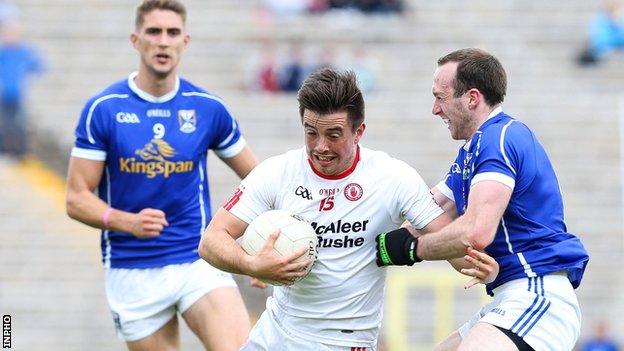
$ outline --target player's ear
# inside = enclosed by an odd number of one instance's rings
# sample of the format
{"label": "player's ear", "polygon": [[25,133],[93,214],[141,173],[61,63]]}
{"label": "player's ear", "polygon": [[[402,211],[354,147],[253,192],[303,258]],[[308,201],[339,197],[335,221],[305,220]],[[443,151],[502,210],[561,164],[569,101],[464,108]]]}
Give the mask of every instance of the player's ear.
{"label": "player's ear", "polygon": [[468,105],[469,109],[474,109],[479,104],[481,97],[481,93],[476,89],[471,89],[468,91],[469,101]]}
{"label": "player's ear", "polygon": [[364,133],[365,129],[366,128],[365,123],[361,123],[358,127],[355,132],[355,144],[358,144]]}
{"label": "player's ear", "polygon": [[130,34],[130,41],[132,45],[136,50],[137,46],[138,35],[134,32]]}

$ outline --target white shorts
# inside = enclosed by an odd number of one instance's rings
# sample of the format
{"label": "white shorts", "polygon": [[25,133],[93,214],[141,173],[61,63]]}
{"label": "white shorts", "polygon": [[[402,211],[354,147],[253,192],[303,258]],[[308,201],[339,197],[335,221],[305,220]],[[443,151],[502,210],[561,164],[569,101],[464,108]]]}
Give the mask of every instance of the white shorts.
{"label": "white shorts", "polygon": [[237,285],[230,274],[217,269],[200,259],[191,263],[144,269],[134,269],[112,268],[106,269],[105,276],[107,297],[113,316],[118,336],[125,341],[135,341],[153,334],[175,316],[177,312],[183,313],[194,303],[205,294],[216,288],[223,287],[236,287]]}
{"label": "white shorts", "polygon": [[535,350],[544,351],[551,351],[572,350],[580,334],[581,318],[581,312],[575,292],[568,279],[565,272],[557,272],[542,277],[526,278],[519,279],[508,282],[494,289],[494,300],[485,306],[457,331],[463,339],[477,322],[483,322],[509,330],[518,335]]}
{"label": "white shorts", "polygon": [[240,351],[290,351],[294,350],[301,351],[375,351],[375,348],[367,347],[352,347],[332,345],[307,340],[297,336],[291,331],[286,330],[267,308],[263,313],[251,331],[247,343],[242,347]]}

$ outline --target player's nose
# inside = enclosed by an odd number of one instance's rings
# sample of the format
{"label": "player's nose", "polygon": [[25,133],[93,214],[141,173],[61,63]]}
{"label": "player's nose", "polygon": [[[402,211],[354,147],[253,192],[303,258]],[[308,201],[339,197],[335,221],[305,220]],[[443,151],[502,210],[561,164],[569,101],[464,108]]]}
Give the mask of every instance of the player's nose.
{"label": "player's nose", "polygon": [[317,143],[315,148],[317,152],[321,152],[328,151],[329,149],[329,143],[328,139],[324,137],[320,137]]}
{"label": "player's nose", "polygon": [[439,115],[442,111],[441,107],[436,103],[434,102],[432,109],[432,114],[435,115]]}

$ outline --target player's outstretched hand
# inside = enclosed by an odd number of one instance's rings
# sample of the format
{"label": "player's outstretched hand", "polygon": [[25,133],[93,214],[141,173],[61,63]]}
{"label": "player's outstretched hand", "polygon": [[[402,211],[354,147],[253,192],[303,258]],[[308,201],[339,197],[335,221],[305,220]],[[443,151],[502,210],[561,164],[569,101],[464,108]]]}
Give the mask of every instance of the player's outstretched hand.
{"label": "player's outstretched hand", "polygon": [[163,229],[168,225],[164,212],[158,209],[146,208],[137,213],[132,224],[132,234],[139,238],[152,238],[158,236]]}
{"label": "player's outstretched hand", "polygon": [[416,251],[418,240],[405,228],[400,228],[389,232],[379,234],[376,238],[376,262],[379,267],[394,265],[412,265],[423,260],[417,258]]}
{"label": "player's outstretched hand", "polygon": [[499,265],[492,257],[483,252],[478,251],[468,246],[467,255],[463,258],[475,268],[464,268],[460,270],[462,274],[473,277],[473,278],[464,285],[464,288],[467,289],[479,283],[487,284],[495,280],[499,272]]}
{"label": "player's outstretched hand", "polygon": [[282,256],[275,252],[273,248],[278,237],[281,231],[277,230],[269,236],[265,244],[257,255],[251,257],[253,261],[252,266],[253,272],[252,276],[262,279],[276,281],[285,285],[291,285],[296,281],[306,275],[305,268],[313,262],[308,259],[298,262],[292,262],[304,255],[309,251],[309,247],[303,247],[286,256]]}

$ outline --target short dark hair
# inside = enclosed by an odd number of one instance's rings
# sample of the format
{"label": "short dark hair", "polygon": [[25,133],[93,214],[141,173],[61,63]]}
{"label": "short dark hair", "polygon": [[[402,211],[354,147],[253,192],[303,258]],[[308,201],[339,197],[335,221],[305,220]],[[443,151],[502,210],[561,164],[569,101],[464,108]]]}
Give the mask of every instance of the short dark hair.
{"label": "short dark hair", "polygon": [[456,76],[453,84],[455,91],[454,97],[458,97],[462,95],[470,89],[475,88],[479,90],[483,95],[487,103],[492,106],[502,103],[506,94],[507,82],[507,78],[505,70],[499,60],[494,56],[483,50],[475,48],[467,48],[452,52],[438,59],[438,67],[449,62],[458,62]]}
{"label": "short dark hair", "polygon": [[176,0],[145,0],[136,8],[135,28],[140,28],[143,24],[144,20],[144,16],[148,13],[154,10],[167,10],[172,11],[176,13],[182,17],[183,23],[186,23],[186,8],[180,1]]}
{"label": "short dark hair", "polygon": [[362,93],[357,83],[357,79],[355,73],[350,70],[341,72],[328,68],[323,68],[310,75],[303,83],[298,93],[299,110],[302,120],[305,109],[323,115],[339,112],[346,112],[351,125],[352,131],[354,131],[363,123],[365,115],[365,107]]}

